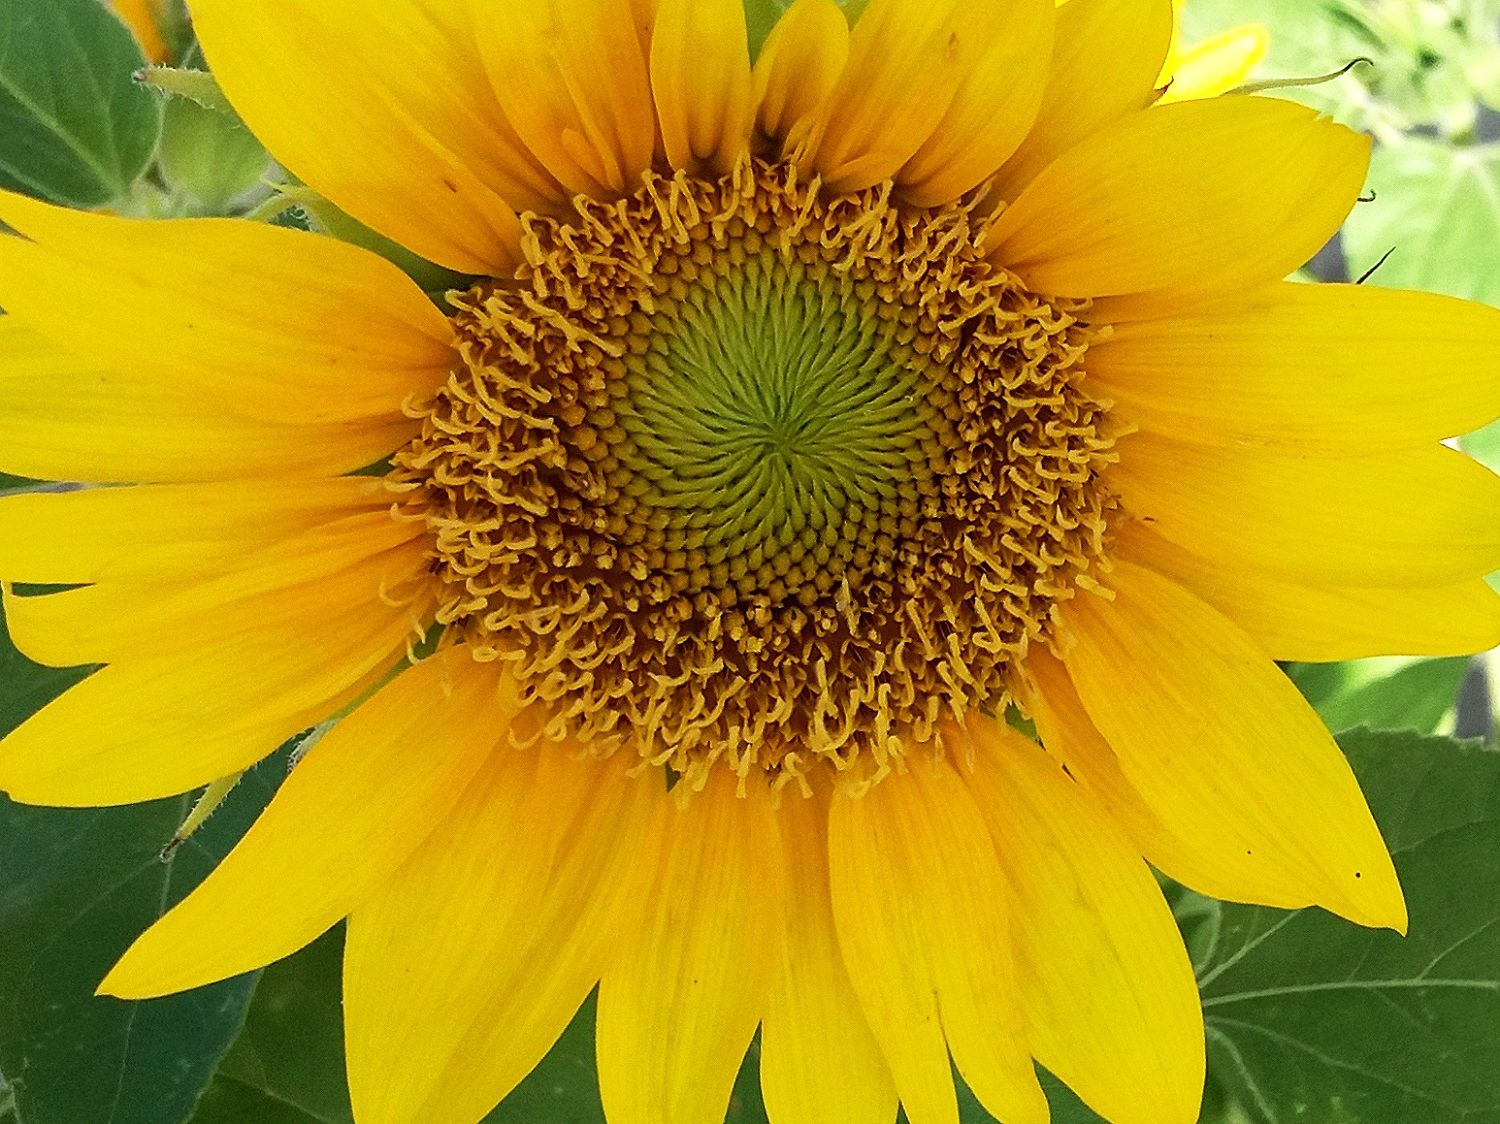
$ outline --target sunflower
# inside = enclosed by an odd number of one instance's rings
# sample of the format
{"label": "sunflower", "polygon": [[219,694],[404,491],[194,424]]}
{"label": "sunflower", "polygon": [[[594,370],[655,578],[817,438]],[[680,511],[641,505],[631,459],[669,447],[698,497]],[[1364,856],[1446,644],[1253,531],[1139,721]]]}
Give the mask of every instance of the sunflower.
{"label": "sunflower", "polygon": [[0,577],[66,591],[6,588],[6,615],[19,648],[51,666],[104,665],[0,743],[0,786],[23,802],[82,807],[151,799],[230,777],[310,726],[324,730],[223,864],[135,943],[100,986],[121,998],[174,993],[268,964],[347,917],[344,986],[349,1085],[360,1124],[474,1122],[532,1069],[596,986],[599,1081],[610,1124],[714,1124],[757,1027],[765,1098],[773,1124],[955,1122],[953,1062],[984,1105],[1007,1124],[1046,1120],[1034,1058],[1115,1124],[1185,1124],[1196,1119],[1205,1060],[1192,968],[1150,866],[1211,896],[1284,907],[1320,905],[1365,926],[1405,927],[1404,901],[1385,847],[1339,748],[1272,661],[1472,652],[1500,640],[1500,605],[1480,577],[1500,565],[1500,481],[1440,442],[1496,416],[1500,313],[1438,296],[1280,281],[1330,238],[1362,190],[1369,142],[1297,105],[1254,96],[1157,104],[1174,21],[1167,0],[872,0],[852,24],[831,0],[796,0],[752,64],[741,0],[196,1],[196,28],[220,82],[250,126],[298,177],[376,231],[472,281],[434,300],[385,259],[327,237],[233,220],[130,221],[1,195],[0,468],[30,476],[112,485],[0,501]]}

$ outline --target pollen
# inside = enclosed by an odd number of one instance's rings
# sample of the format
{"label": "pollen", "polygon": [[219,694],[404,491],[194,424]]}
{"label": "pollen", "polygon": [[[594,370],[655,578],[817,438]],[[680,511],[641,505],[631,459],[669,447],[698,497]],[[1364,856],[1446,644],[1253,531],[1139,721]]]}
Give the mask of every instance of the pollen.
{"label": "pollen", "polygon": [[941,747],[946,720],[1006,705],[1028,646],[1057,641],[1057,608],[1104,567],[1111,500],[1100,474],[1113,457],[1108,411],[1084,390],[1084,359],[1092,335],[1086,302],[1043,298],[980,254],[985,215],[974,200],[926,211],[896,201],[888,185],[836,196],[789,165],[746,160],[725,176],[648,175],[639,191],[616,201],[579,200],[575,217],[524,217],[526,264],[511,278],[486,281],[452,299],[461,363],[433,401],[417,406],[422,434],[397,456],[394,477],[435,536],[432,565],[445,591],[438,620],[480,660],[505,661],[547,735],[669,766],[693,784],[715,767],[770,773],[777,784],[826,767],[848,782],[870,783],[920,747]]}

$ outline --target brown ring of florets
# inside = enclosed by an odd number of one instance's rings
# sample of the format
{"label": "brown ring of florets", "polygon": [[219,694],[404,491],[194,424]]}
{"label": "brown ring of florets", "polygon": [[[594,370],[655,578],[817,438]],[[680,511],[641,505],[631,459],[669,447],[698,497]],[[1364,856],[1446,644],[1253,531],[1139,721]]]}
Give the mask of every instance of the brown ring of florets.
{"label": "brown ring of florets", "polygon": [[[649,175],[638,192],[615,202],[580,200],[576,218],[526,217],[525,266],[511,279],[481,284],[455,300],[460,365],[435,400],[421,407],[422,435],[397,456],[394,475],[434,532],[433,563],[445,591],[438,619],[480,659],[508,661],[525,700],[542,708],[547,732],[609,752],[624,746],[695,781],[715,762],[794,778],[823,761],[852,779],[872,780],[913,747],[940,741],[943,721],[1005,702],[1011,676],[1030,645],[1051,638],[1056,609],[1099,570],[1111,500],[1097,479],[1113,448],[1104,409],[1081,389],[1087,304],[1039,297],[979,254],[984,221],[971,203],[921,211],[901,206],[885,187],[834,197],[787,166],[747,160],[728,176]],[[730,314],[744,319],[750,273],[757,292],[804,285],[838,323],[847,348],[803,331],[797,378],[849,378],[839,363],[864,362],[881,407],[875,427],[859,395],[803,394],[821,426],[821,442],[763,454],[787,456],[785,500],[734,496],[737,461],[708,463],[739,448],[739,429],[719,448],[678,434],[739,422],[701,382],[702,362],[682,360],[681,333],[709,331]],[[882,466],[871,487],[838,487],[862,466]],[[678,475],[717,472],[714,487],[683,491]],[[716,380],[771,377],[759,367],[712,370]]]}

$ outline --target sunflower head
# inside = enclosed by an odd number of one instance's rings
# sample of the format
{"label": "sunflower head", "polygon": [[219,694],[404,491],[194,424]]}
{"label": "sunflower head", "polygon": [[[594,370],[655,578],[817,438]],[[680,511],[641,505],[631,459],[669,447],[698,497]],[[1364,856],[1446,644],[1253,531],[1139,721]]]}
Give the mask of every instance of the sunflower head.
{"label": "sunflower head", "polygon": [[[756,1027],[772,1124],[955,1122],[954,1063],[986,1107],[1011,1124],[1046,1120],[1035,1058],[1114,1124],[1191,1124],[1199,1110],[1205,1042],[1190,962],[1148,863],[1199,892],[1287,908],[1319,904],[1364,924],[1404,927],[1406,909],[1390,858],[1338,746],[1272,661],[1474,651],[1500,640],[1500,608],[1481,575],[1500,567],[1500,484],[1440,441],[1493,418],[1500,313],[1437,297],[1282,281],[1329,239],[1362,190],[1370,142],[1300,106],[1256,96],[1160,104],[1174,21],[1169,0],[870,0],[856,19],[830,0],[796,0],[752,62],[740,0],[195,1],[196,26],[215,74],[247,123],[300,179],[374,231],[470,282],[435,302],[388,260],[332,239],[232,220],[137,223],[0,194],[0,407],[0,468],[39,477],[142,484],[0,500],[0,580],[83,587],[5,602],[16,643],[38,661],[105,666],[0,743],[0,786],[24,800],[79,805],[166,796],[236,773],[297,733],[336,717],[225,863],[135,944],[101,986],[122,997],[176,991],[265,965],[346,917],[345,1018],[352,1098],[360,1124],[473,1124],[523,1077],[597,985],[600,1089],[610,1124],[717,1124]],[[1033,721],[1035,738],[1005,724],[1011,705]]]}
{"label": "sunflower head", "polygon": [[483,283],[458,300],[454,322],[463,362],[432,402],[419,408],[423,433],[396,458],[406,504],[432,528],[444,593],[438,616],[482,660],[506,660],[525,697],[547,710],[549,732],[605,750],[620,746],[700,782],[712,763],[787,779],[820,762],[862,782],[882,774],[909,748],[938,746],[943,722],[1007,703],[1014,669],[1031,644],[1054,640],[1054,605],[1072,595],[1103,557],[1109,495],[1098,481],[1112,445],[1105,409],[1081,388],[1089,302],[1036,295],[981,251],[987,220],[973,199],[929,209],[904,207],[888,185],[832,196],[794,164],[745,156],[728,174],[648,173],[642,188],[616,201],[580,201],[576,218],[526,218],[523,265],[511,279]]}

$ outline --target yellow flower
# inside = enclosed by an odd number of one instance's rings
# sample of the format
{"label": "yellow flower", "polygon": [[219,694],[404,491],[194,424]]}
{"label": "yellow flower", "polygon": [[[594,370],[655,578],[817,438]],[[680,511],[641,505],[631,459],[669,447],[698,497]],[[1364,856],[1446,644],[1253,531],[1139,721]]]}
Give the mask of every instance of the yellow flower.
{"label": "yellow flower", "polygon": [[[0,468],[31,476],[137,485],[20,496],[0,502],[0,577],[83,588],[5,600],[16,644],[45,664],[106,664],[0,744],[0,786],[20,801],[85,806],[157,798],[234,774],[301,730],[348,711],[294,768],[265,813],[215,873],[133,945],[101,987],[126,998],[187,989],[274,961],[348,917],[344,986],[349,1080],[360,1124],[474,1122],[523,1078],[597,984],[599,1081],[610,1124],[715,1124],[756,1027],[773,1124],[890,1124],[899,1098],[913,1124],[954,1124],[950,1054],[982,1102],[1007,1124],[1045,1120],[1034,1057],[1116,1124],[1195,1121],[1205,1056],[1191,965],[1147,863],[1213,896],[1287,907],[1319,904],[1364,925],[1405,927],[1396,874],[1343,756],[1272,661],[1469,652],[1500,640],[1500,608],[1480,577],[1500,565],[1500,481],[1439,442],[1495,416],[1500,313],[1436,296],[1281,282],[1333,234],[1363,187],[1368,141],[1295,105],[1255,96],[1154,105],[1173,24],[1166,0],[873,0],[851,29],[832,0],[797,0],[751,69],[740,0],[482,0],[473,7],[422,0],[196,0],[196,27],[218,78],[249,124],[294,173],[375,230],[476,281],[440,310],[386,260],[318,236],[230,220],[131,222],[0,195],[0,354]],[[1002,720],[1012,702],[1036,722],[1040,746]]]}

